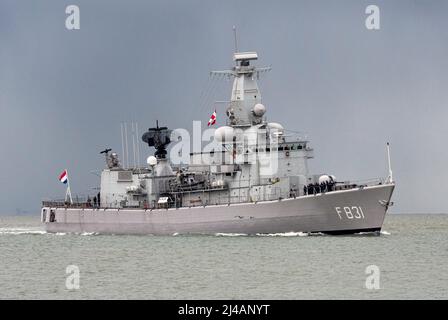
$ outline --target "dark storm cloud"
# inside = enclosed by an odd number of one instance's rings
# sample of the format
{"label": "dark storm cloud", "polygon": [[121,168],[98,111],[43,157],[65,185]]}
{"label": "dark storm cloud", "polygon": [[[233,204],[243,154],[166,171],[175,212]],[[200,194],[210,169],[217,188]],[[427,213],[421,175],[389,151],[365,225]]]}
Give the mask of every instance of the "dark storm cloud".
{"label": "dark storm cloud", "polygon": [[[73,192],[86,194],[99,185],[98,178],[90,172],[103,168],[103,160],[97,152],[107,146],[121,151],[120,121],[138,120],[141,129],[153,125],[156,118],[169,126],[190,128],[193,120],[207,121],[212,108],[210,104],[202,104],[210,70],[230,67],[233,48],[232,25],[238,25],[240,50],[257,50],[260,57],[259,65],[272,65],[273,71],[264,76],[260,84],[269,119],[280,122],[290,129],[308,132],[316,152],[311,164],[311,171],[332,173],[341,179],[360,179],[386,175],[385,141],[391,141],[394,173],[397,184],[394,212],[446,212],[448,203],[446,196],[448,174],[445,168],[448,158],[445,140],[448,135],[447,119],[448,41],[447,3],[443,1],[420,2],[416,1],[85,1],[0,1],[0,140],[2,179],[0,186],[1,213],[14,213],[18,208],[37,214],[41,199],[50,196],[62,197],[65,190],[55,178],[65,167],[69,168]],[[381,30],[371,32],[365,28],[365,7],[373,3],[381,8]],[[81,11],[81,30],[69,31],[65,28],[65,6],[77,4]],[[230,93],[228,82],[222,81],[215,93],[213,100],[227,100]],[[218,123],[223,124],[224,114],[218,109]],[[142,160],[151,152],[142,145]]]}

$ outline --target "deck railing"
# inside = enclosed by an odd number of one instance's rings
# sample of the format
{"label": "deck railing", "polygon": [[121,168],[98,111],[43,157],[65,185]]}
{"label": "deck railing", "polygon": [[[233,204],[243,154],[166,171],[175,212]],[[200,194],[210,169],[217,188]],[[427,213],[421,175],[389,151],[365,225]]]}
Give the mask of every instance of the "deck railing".
{"label": "deck railing", "polygon": [[[261,194],[258,196],[251,196],[247,189],[236,196],[230,196],[230,192],[236,189],[226,189],[229,193],[229,195],[218,195],[218,197],[208,198],[208,193],[211,190],[204,190],[204,193],[196,191],[185,192],[184,196],[193,193],[205,195],[199,199],[195,199],[187,206],[182,206],[175,200],[171,200],[167,203],[163,204],[155,204],[151,205],[142,200],[138,206],[122,208],[120,209],[158,209],[163,208],[192,207],[218,205],[238,204],[241,203],[271,201],[298,197],[306,195],[314,195],[330,193],[336,191],[340,191],[385,184],[387,183],[386,179],[377,179],[337,182],[330,186],[326,185],[322,186],[318,185],[311,189],[307,188],[307,191],[302,184],[297,190],[283,191],[278,187],[273,188],[271,194]],[[108,209],[117,208],[100,206],[99,203],[94,203],[91,197],[82,197],[76,196],[71,203],[62,199],[56,200],[46,200],[42,201],[42,207],[88,209],[86,208]]]}

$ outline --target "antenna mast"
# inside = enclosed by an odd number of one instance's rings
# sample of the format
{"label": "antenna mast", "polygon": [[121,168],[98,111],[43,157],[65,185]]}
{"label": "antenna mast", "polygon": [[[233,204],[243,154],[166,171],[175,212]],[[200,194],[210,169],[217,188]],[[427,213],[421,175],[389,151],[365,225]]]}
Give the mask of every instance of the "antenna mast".
{"label": "antenna mast", "polygon": [[140,167],[140,157],[139,136],[138,122],[135,123],[136,131],[136,138],[137,142],[136,140],[137,146],[137,165],[139,169]]}
{"label": "antenna mast", "polygon": [[235,53],[238,52],[237,34],[236,26],[233,26],[234,40],[235,49]]}
{"label": "antenna mast", "polygon": [[124,126],[123,122],[120,123],[121,133],[122,150],[122,164],[124,168],[125,166],[125,152],[124,135]]}
{"label": "antenna mast", "polygon": [[135,130],[135,123],[133,122],[131,122],[132,139],[133,153],[133,162],[134,170],[137,167],[136,162],[136,152],[135,135],[136,137]]}
{"label": "antenna mast", "polygon": [[[234,24],[233,28],[234,38],[234,43],[235,49],[234,53],[237,53],[238,51],[237,33],[236,27]],[[237,60],[236,62],[235,60],[236,64],[237,66],[238,64]]]}
{"label": "antenna mast", "polygon": [[128,139],[127,122],[124,122],[124,126],[125,142],[126,161],[125,168],[128,169],[129,167],[129,154]]}

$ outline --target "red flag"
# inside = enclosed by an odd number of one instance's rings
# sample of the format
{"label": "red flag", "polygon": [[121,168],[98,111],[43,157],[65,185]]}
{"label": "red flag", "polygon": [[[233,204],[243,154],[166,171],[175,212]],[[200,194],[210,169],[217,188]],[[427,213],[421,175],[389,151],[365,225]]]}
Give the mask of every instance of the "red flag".
{"label": "red flag", "polygon": [[208,126],[213,125],[216,123],[216,109],[211,116],[209,121],[208,122]]}

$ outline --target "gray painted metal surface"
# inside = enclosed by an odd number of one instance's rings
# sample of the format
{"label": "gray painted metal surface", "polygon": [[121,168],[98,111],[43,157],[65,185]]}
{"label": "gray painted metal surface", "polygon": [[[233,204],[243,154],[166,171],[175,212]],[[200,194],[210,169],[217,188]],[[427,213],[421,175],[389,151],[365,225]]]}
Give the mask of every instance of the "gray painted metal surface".
{"label": "gray painted metal surface", "polygon": [[[389,203],[395,185],[390,184],[343,191],[339,191],[282,200],[245,204],[224,205],[160,210],[120,209],[70,209],[46,207],[47,212],[46,216],[45,227],[48,232],[70,232],[77,233],[94,232],[104,234],[149,234],[158,235],[191,234],[241,233],[245,234],[299,232],[313,232],[346,233],[380,230],[386,214],[386,208],[383,203]],[[49,210],[54,210],[56,222],[50,222]]]}

